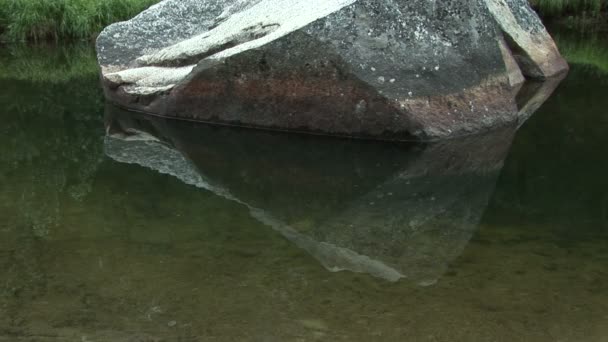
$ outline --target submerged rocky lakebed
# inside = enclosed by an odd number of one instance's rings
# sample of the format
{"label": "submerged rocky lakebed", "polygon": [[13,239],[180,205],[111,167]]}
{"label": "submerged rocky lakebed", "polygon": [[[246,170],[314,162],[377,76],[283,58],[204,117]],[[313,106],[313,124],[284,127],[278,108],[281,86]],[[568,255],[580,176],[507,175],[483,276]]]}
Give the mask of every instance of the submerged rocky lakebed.
{"label": "submerged rocky lakebed", "polygon": [[580,39],[561,34],[564,54],[577,61],[555,92],[525,123],[483,135],[433,144],[358,141],[189,124],[124,112],[104,103],[93,53],[89,47],[9,48],[0,51],[0,218],[0,341],[368,341],[605,341],[608,334],[608,163],[605,157],[608,144],[608,73],[602,67],[602,40],[595,40],[585,55]]}

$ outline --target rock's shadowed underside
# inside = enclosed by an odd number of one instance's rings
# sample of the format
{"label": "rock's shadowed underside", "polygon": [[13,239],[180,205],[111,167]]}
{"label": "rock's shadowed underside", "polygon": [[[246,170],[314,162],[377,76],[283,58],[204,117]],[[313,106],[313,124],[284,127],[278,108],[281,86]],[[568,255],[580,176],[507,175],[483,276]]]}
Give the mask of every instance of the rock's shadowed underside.
{"label": "rock's shadowed underside", "polygon": [[448,1],[402,0],[164,0],[129,21],[111,25],[102,32],[97,41],[98,59],[102,70],[104,89],[109,100],[124,108],[161,116],[205,122],[323,134],[403,140],[411,139],[431,140],[477,133],[521,120],[526,110],[517,106],[516,98],[524,77],[544,79],[560,74],[568,68],[541,22],[525,0],[452,0]]}

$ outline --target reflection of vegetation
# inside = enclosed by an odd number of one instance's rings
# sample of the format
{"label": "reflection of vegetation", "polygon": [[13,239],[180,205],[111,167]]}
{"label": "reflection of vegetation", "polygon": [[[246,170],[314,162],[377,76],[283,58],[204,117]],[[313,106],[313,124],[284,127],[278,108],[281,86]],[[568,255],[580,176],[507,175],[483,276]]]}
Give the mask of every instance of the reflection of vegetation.
{"label": "reflection of vegetation", "polygon": [[21,45],[8,47],[0,52],[0,59],[3,61],[0,64],[0,78],[40,82],[58,83],[80,78],[93,76],[98,74],[98,68],[94,49],[88,44],[78,45],[58,47],[54,46],[40,46],[30,47]]}
{"label": "reflection of vegetation", "polygon": [[569,63],[574,64],[583,64],[596,67],[601,72],[608,73],[608,41],[599,33],[591,33],[587,34],[567,32],[562,32],[555,35],[555,39],[562,53]]}
{"label": "reflection of vegetation", "polygon": [[103,107],[97,95],[89,89],[96,89],[96,78],[84,82],[66,83],[57,85],[24,83],[17,81],[0,81],[3,89],[0,104],[3,123],[0,129],[0,177],[5,185],[4,190],[15,195],[11,199],[17,202],[23,224],[30,227],[37,236],[44,236],[55,225],[62,205],[59,200],[59,194],[67,193],[75,200],[81,200],[86,194],[98,165],[102,158],[102,140],[103,130],[99,108]]}
{"label": "reflection of vegetation", "polygon": [[103,97],[98,86],[98,79],[95,63],[91,72],[85,66],[93,55],[90,48],[72,47],[52,51],[39,48],[18,50],[0,54],[0,113],[4,121],[0,127],[0,181],[5,185],[0,196],[8,196],[5,201],[14,201],[19,209],[20,225],[29,226],[37,236],[45,236],[56,224],[62,207],[61,194],[68,194],[74,200],[81,200],[86,194],[103,154],[102,149],[103,126],[102,121]]}
{"label": "reflection of vegetation", "polygon": [[89,39],[109,24],[130,18],[159,0],[0,0],[0,33],[5,41],[22,41],[31,40],[35,41],[67,39]]}
{"label": "reflection of vegetation", "polygon": [[549,15],[579,14],[587,13],[592,14],[599,14],[606,5],[606,0],[531,0],[532,4],[539,9],[541,13]]}

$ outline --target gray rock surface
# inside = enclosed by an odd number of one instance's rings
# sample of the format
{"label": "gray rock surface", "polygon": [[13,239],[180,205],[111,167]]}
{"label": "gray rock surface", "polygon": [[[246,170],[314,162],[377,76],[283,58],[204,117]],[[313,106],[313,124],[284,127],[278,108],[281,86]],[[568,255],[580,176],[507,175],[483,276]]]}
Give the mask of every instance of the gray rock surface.
{"label": "gray rock surface", "polygon": [[554,76],[569,68],[567,63],[561,56],[553,40],[545,28],[538,16],[528,4],[528,0],[486,0],[488,7],[509,41],[512,47],[516,58],[523,72],[528,76],[536,78],[544,78]]}
{"label": "gray rock surface", "polygon": [[515,95],[524,75],[539,78],[551,77],[567,69],[552,40],[526,0],[458,0],[441,2],[422,0],[250,0],[165,0],[129,21],[112,25],[105,29],[98,38],[97,47],[107,98],[125,108],[163,116],[199,121],[271,129],[401,140],[416,139],[431,140],[477,133],[515,122],[519,119]]}

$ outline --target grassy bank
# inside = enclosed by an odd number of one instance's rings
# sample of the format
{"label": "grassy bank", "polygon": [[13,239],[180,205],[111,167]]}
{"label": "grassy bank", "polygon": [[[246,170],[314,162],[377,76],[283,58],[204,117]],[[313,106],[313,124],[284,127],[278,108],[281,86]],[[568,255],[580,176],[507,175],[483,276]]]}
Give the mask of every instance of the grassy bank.
{"label": "grassy bank", "polygon": [[106,26],[112,23],[130,18],[159,0],[0,0],[0,40],[12,42],[19,41],[79,40],[92,38]]}

